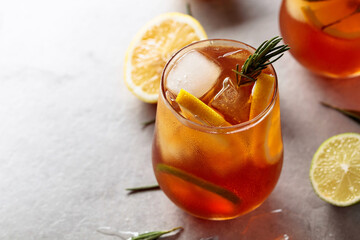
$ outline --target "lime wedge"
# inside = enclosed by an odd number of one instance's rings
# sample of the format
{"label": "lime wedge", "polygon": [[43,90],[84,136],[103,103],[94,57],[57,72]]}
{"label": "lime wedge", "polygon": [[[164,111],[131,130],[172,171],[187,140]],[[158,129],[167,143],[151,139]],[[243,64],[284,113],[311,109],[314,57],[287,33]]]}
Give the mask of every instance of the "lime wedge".
{"label": "lime wedge", "polygon": [[170,174],[179,178],[185,181],[193,184],[199,187],[218,195],[219,196],[230,201],[231,202],[235,204],[237,204],[240,202],[240,198],[232,192],[226,189],[212,183],[200,178],[195,176],[180,169],[164,164],[158,164],[156,167],[157,170],[164,173]]}
{"label": "lime wedge", "polygon": [[314,156],[311,164],[310,173],[310,178],[313,188],[320,198],[329,203],[334,205],[343,207],[352,205],[360,201],[360,134],[354,133],[346,133],[334,136],[328,139],[319,147]]}

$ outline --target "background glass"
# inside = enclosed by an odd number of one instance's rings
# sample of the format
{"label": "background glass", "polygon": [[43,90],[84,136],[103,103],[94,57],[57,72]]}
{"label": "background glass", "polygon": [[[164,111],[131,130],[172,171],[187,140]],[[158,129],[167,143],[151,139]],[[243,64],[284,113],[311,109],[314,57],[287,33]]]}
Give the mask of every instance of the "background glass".
{"label": "background glass", "polygon": [[356,0],[341,0],[319,1],[293,0],[283,0],[280,13],[280,25],[281,33],[285,43],[291,47],[290,52],[300,63],[308,69],[317,74],[335,78],[339,78],[354,77],[360,75],[360,1]]}

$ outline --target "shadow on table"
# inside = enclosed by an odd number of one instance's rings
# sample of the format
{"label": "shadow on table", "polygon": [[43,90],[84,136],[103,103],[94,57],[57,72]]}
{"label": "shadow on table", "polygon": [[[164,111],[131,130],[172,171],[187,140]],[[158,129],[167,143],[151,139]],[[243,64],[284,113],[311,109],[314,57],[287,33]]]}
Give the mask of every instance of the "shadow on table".
{"label": "shadow on table", "polygon": [[359,106],[360,98],[360,77],[345,79],[334,79],[320,76],[312,75],[309,72],[309,76],[307,78],[313,85],[315,89],[321,98],[320,100],[335,106],[342,108],[356,109],[360,110]]}
{"label": "shadow on table", "polygon": [[183,0],[184,5],[189,4],[191,11],[192,15],[196,18],[202,23],[205,28],[210,27],[217,28],[219,27],[237,25],[242,22],[247,21],[251,18],[256,17],[251,11],[250,13],[248,7],[244,7],[244,2],[235,0]]}
{"label": "shadow on table", "polygon": [[300,239],[310,239],[311,230],[309,222],[287,209],[272,207],[282,204],[277,204],[273,201],[266,201],[264,204],[254,211],[248,214],[232,220],[220,221],[210,221],[197,219],[186,214],[186,220],[185,220],[193,231],[206,232],[209,234],[202,239],[211,239],[211,237],[221,239],[259,240],[277,240]]}
{"label": "shadow on table", "polygon": [[143,130],[146,128],[152,129],[153,131],[156,115],[156,110],[157,106],[156,104],[140,103],[141,104],[142,112],[143,116],[141,116],[141,126]]}
{"label": "shadow on table", "polygon": [[329,221],[328,227],[329,231],[331,228],[331,235],[334,236],[334,239],[345,239],[354,240],[359,238],[360,232],[360,228],[357,226],[360,221],[360,204],[348,207],[339,207],[328,205],[328,219],[336,219],[336,221]]}

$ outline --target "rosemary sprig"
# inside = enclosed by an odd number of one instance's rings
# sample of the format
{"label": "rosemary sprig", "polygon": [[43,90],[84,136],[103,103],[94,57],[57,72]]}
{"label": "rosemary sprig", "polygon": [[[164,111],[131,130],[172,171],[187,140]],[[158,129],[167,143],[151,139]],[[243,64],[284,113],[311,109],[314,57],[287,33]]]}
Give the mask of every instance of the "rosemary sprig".
{"label": "rosemary sprig", "polygon": [[158,190],[160,189],[159,185],[151,185],[147,186],[143,186],[139,187],[127,188],[125,190],[129,191],[129,194],[140,192],[154,190]]}
{"label": "rosemary sprig", "polygon": [[360,111],[352,110],[348,109],[344,109],[337,107],[334,106],[324,102],[319,102],[324,106],[333,109],[349,117],[355,121],[359,123],[360,123]]}
{"label": "rosemary sprig", "polygon": [[183,230],[183,228],[181,227],[177,227],[167,231],[155,231],[141,234],[135,237],[132,237],[131,240],[153,240],[157,239],[161,236],[175,231],[178,230]]}
{"label": "rosemary sprig", "polygon": [[[290,49],[287,45],[283,45],[277,46],[282,39],[281,37],[277,36],[273,38],[264,42],[258,47],[254,53],[248,57],[241,69],[241,71],[235,70],[233,69],[236,75],[237,80],[240,75],[240,81],[238,81],[238,86],[250,83],[256,81],[262,70],[266,68],[270,64],[276,61],[281,57],[282,57],[284,52]],[[274,60],[270,61],[271,58],[275,57],[277,56]]]}

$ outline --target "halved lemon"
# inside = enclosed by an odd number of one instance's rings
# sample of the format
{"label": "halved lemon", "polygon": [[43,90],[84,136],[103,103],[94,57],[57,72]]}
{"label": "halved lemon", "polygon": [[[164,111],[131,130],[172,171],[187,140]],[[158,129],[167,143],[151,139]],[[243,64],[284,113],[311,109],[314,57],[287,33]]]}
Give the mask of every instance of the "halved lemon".
{"label": "halved lemon", "polygon": [[303,13],[305,18],[310,24],[324,32],[330,35],[338,38],[349,39],[353,39],[360,38],[360,1],[340,0],[336,0],[334,1],[325,1],[321,2],[321,5],[317,4],[316,8],[310,4],[300,7]]}
{"label": "halved lemon", "polygon": [[144,26],[135,36],[127,50],[125,59],[124,70],[124,80],[129,90],[142,101],[150,103],[156,103],[158,98],[160,78],[164,67],[171,55],[181,48],[195,41],[206,39],[207,36],[201,24],[194,18],[188,15],[180,13],[165,13],[153,19]]}
{"label": "halved lemon", "polygon": [[188,119],[197,122],[201,123],[208,126],[231,126],[220,114],[204,103],[199,99],[193,95],[183,89],[181,89],[176,99],[176,101],[179,105],[182,111],[182,114]]}
{"label": "halved lemon", "polygon": [[319,147],[314,156],[311,164],[310,173],[310,178],[313,188],[320,198],[329,203],[338,206],[350,206],[360,201],[360,134],[356,133],[346,133],[334,136],[328,139]]}

